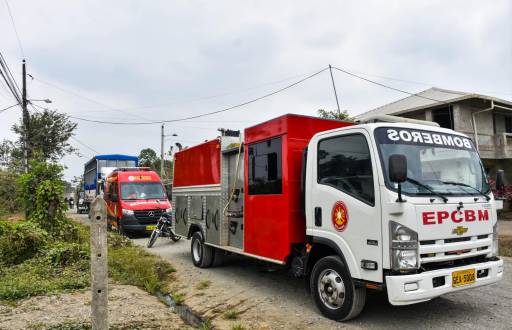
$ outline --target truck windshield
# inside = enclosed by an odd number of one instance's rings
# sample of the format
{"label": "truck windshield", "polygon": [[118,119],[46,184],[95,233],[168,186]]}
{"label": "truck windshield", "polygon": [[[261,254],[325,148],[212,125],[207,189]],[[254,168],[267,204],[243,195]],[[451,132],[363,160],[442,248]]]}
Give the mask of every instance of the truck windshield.
{"label": "truck windshield", "polygon": [[386,180],[386,186],[391,189],[396,189],[396,184],[389,181],[388,168],[389,156],[395,154],[405,155],[407,159],[407,177],[421,184],[416,184],[407,181],[402,184],[402,191],[409,195],[432,195],[436,193],[444,195],[477,195],[489,193],[489,186],[487,182],[483,166],[471,140],[462,136],[431,131],[403,128],[380,127],[375,130],[375,135]]}
{"label": "truck windshield", "polygon": [[121,183],[121,196],[123,200],[129,200],[152,199],[166,199],[164,191],[161,183],[157,182],[133,182],[129,183]]}

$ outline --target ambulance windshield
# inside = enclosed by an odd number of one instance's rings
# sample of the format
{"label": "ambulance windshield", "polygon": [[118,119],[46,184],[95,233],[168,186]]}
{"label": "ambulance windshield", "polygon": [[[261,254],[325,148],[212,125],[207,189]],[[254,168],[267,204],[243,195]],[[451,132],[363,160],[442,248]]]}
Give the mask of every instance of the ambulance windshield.
{"label": "ambulance windshield", "polygon": [[157,182],[132,182],[128,183],[121,183],[121,196],[123,200],[136,200],[145,199],[143,200],[152,199],[165,199],[166,197],[161,183]]}
{"label": "ambulance windshield", "polygon": [[489,193],[489,186],[486,179],[483,166],[471,140],[465,137],[451,134],[405,128],[380,127],[375,130],[375,135],[388,188],[396,189],[397,185],[389,181],[388,172],[389,155],[400,154],[407,157],[407,177],[422,184],[426,187],[406,181],[402,185],[402,191],[409,195],[433,195],[432,191],[444,195],[476,195]]}

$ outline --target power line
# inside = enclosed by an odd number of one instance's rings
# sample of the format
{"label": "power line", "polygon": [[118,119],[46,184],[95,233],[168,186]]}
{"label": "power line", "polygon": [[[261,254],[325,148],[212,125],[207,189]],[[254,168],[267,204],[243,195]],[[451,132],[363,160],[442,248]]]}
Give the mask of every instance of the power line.
{"label": "power line", "polygon": [[413,96],[414,96],[425,99],[446,104],[450,104],[449,103],[441,100],[439,100],[421,95],[418,93],[414,93],[410,92],[400,89],[374,81],[356,74],[340,68],[333,66],[333,68],[348,75],[352,76],[357,78],[368,82],[385,88],[399,92]]}
{"label": "power line", "polygon": [[[111,111],[121,111],[140,110],[152,108],[157,108],[190,103],[195,102],[241,93],[249,91],[263,87],[277,84],[297,78],[305,76],[311,74],[311,72],[285,78],[278,80],[253,86],[243,89],[217,94],[201,97],[180,101],[155,105],[149,105],[132,107],[124,108],[116,108],[103,103],[91,98],[83,96],[77,93],[38,78],[31,76],[31,78],[41,83],[60,90],[71,95],[73,95],[86,100],[105,107]],[[85,113],[102,112],[107,112],[109,111],[100,110],[98,111],[88,111]]]}
{"label": "power line", "polygon": [[5,111],[10,109],[19,105],[19,103],[12,105],[6,108],[0,110],[0,114],[1,113]]}
{"label": "power line", "polygon": [[63,92],[88,101],[97,104],[113,111],[114,111],[126,114],[131,116],[134,117],[146,120],[148,119],[145,117],[138,116],[138,115],[127,112],[121,109],[117,109],[109,105],[96,100],[92,98],[81,95],[75,92],[61,87],[55,84],[42,80],[31,75],[30,76],[31,78],[39,82],[57,89]]}
{"label": "power line", "polygon": [[15,99],[19,104],[23,104],[22,103],[21,95],[20,97],[21,92],[5,60],[3,56],[0,51],[0,75],[3,79],[8,88]]}
{"label": "power line", "polygon": [[6,4],[11,21],[13,29],[15,33],[18,43],[23,58],[25,58],[25,55],[20,38],[17,31],[13,15],[12,14],[8,1],[9,0],[5,0],[5,4]]}
{"label": "power line", "polygon": [[99,152],[86,144],[76,138],[72,136],[70,138],[72,139],[81,145],[92,151],[96,154],[100,154],[100,152]]}
{"label": "power line", "polygon": [[328,66],[295,82],[284,87],[256,98],[243,102],[233,106],[210,112],[192,116],[181,118],[168,120],[164,120],[144,122],[125,122],[105,121],[88,119],[74,116],[68,116],[71,118],[82,121],[95,123],[117,125],[144,125],[155,124],[184,121],[199,118],[216,114],[232,110],[238,108],[242,107],[269,97],[284,91],[293,87],[305,81],[314,77],[327,70],[328,70]]}

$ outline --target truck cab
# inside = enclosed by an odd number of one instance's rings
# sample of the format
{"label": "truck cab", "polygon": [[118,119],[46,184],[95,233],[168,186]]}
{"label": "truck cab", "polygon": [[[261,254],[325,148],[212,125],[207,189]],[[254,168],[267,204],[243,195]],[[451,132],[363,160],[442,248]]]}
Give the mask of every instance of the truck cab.
{"label": "truck cab", "polygon": [[[492,283],[502,278],[504,262],[497,257],[497,219],[496,210],[502,208],[502,202],[495,199],[491,191],[478,153],[470,139],[463,135],[440,127],[403,123],[372,123],[352,126],[318,133],[311,139],[307,149],[305,204],[308,239],[313,249],[330,250],[338,258],[311,269],[311,287],[316,289],[313,295],[322,311],[333,318],[342,315],[347,318],[351,313],[340,313],[347,287],[352,286],[351,297],[357,297],[357,291],[364,291],[364,287],[386,289],[390,303],[394,305],[404,305],[426,301],[443,294]],[[312,263],[327,256],[313,256]],[[361,299],[353,301],[353,306],[362,304]]]}
{"label": "truck cab", "polygon": [[169,201],[166,196],[165,189],[158,174],[148,168],[140,167],[130,168],[118,168],[107,175],[105,182],[104,200],[106,201],[107,207],[108,227],[122,234],[127,235],[134,233],[145,233],[153,230],[158,220],[162,214],[171,212],[171,206]]}

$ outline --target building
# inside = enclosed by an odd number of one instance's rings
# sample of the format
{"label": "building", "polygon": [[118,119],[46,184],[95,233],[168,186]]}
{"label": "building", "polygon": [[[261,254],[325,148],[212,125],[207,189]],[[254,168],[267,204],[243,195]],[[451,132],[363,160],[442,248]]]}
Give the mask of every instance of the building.
{"label": "building", "polygon": [[485,95],[447,90],[434,87],[416,94],[377,108],[357,116],[357,120],[364,120],[376,115],[391,115],[436,122],[442,127],[449,128],[467,135],[474,141],[476,146],[479,151],[488,175],[493,179],[497,169],[504,169],[508,184],[512,184],[512,102],[505,100]]}

